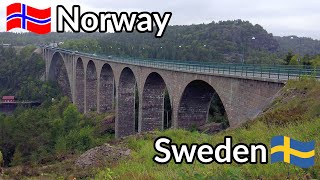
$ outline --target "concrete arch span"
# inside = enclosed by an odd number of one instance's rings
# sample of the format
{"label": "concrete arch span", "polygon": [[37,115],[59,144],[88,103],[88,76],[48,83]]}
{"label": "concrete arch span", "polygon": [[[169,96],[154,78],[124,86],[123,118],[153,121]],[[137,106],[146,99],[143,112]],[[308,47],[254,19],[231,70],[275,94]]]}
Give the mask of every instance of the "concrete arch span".
{"label": "concrete arch span", "polygon": [[[202,80],[194,80],[187,85],[184,90],[182,94],[178,108],[178,128],[190,129],[197,128],[207,123],[209,115],[209,111],[212,100],[221,101],[219,96],[215,90],[211,85],[206,82]],[[224,106],[222,102],[218,103],[218,104],[223,106],[224,110]]]}
{"label": "concrete arch span", "polygon": [[49,68],[48,79],[49,81],[57,83],[58,86],[63,95],[68,97],[71,102],[72,100],[72,96],[70,83],[66,65],[62,55],[58,52],[55,52],[52,57],[51,62]]}

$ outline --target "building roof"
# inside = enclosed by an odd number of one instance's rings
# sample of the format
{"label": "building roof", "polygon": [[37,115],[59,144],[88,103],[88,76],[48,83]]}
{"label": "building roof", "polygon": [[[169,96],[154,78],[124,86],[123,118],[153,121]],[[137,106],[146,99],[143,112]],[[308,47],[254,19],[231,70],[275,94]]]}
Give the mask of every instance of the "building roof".
{"label": "building roof", "polygon": [[14,100],[15,98],[15,96],[4,96],[3,95],[2,100]]}

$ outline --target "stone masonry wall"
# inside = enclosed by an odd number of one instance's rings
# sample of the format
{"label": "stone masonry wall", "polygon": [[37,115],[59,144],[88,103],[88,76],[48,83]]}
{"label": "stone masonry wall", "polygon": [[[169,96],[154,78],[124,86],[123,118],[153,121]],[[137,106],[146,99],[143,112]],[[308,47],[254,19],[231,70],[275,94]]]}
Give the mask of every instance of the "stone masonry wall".
{"label": "stone masonry wall", "polygon": [[117,123],[116,125],[117,137],[121,137],[133,134],[135,133],[135,101],[135,91],[136,81],[134,76],[131,70],[127,68],[125,68],[120,76],[118,94],[118,113],[117,111],[118,117]]}
{"label": "stone masonry wall", "polygon": [[159,74],[155,73],[151,73],[148,77],[145,83],[144,90],[143,88],[142,107],[142,119],[141,123],[142,128],[141,130],[142,132],[147,131],[151,131],[156,129],[161,130],[163,129],[163,124],[164,102],[164,98],[165,84],[162,78]]}
{"label": "stone masonry wall", "polygon": [[79,111],[82,112],[84,112],[84,89],[85,91],[84,84],[84,77],[85,79],[83,63],[81,59],[80,58],[77,60],[76,67],[76,79],[75,83],[76,89],[75,88],[76,98],[76,106],[77,106]]}
{"label": "stone masonry wall", "polygon": [[100,105],[99,109],[100,108],[99,112],[103,113],[106,112],[111,112],[113,109],[113,105],[114,99],[113,101],[114,95],[114,77],[113,72],[111,68],[108,64],[105,64],[102,69],[101,71],[100,78],[100,87],[99,91],[100,95],[99,97]]}
{"label": "stone masonry wall", "polygon": [[94,111],[98,110],[97,109],[97,74],[95,66],[96,65],[92,62],[94,61],[89,61],[87,68],[86,77],[86,99],[87,103],[86,104],[87,108],[87,112]]}

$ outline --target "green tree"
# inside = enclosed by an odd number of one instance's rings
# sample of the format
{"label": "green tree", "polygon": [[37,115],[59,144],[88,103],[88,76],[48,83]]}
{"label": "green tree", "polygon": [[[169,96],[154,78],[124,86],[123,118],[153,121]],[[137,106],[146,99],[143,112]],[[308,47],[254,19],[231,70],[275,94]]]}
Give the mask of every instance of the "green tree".
{"label": "green tree", "polygon": [[294,55],[291,59],[289,64],[292,65],[299,65],[300,56],[298,55]]}
{"label": "green tree", "polygon": [[69,104],[65,111],[63,112],[64,128],[65,132],[69,132],[70,130],[76,128],[80,120],[80,115],[79,111],[78,111],[76,106],[72,104]]}
{"label": "green tree", "polygon": [[291,63],[290,62],[293,56],[294,56],[292,52],[288,52],[288,53],[285,58],[285,61],[287,65]]}
{"label": "green tree", "polygon": [[320,66],[320,55],[319,55],[315,57],[310,61],[312,66],[315,68],[319,68]]}

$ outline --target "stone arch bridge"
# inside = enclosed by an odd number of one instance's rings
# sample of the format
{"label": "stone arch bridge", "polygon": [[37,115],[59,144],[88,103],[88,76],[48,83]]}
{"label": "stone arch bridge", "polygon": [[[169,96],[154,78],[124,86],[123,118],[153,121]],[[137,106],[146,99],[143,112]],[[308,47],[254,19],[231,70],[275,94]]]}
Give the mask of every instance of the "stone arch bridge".
{"label": "stone arch bridge", "polygon": [[[284,86],[286,73],[280,74],[270,69],[255,69],[245,66],[232,66],[220,67],[216,65],[188,63],[151,60],[122,59],[109,56],[104,57],[62,49],[49,47],[42,47],[42,51],[46,64],[46,80],[57,81],[62,87],[63,92],[68,96],[81,112],[85,113],[90,111],[105,112],[115,110],[116,114],[116,138],[136,133],[135,126],[138,126],[138,132],[151,131],[156,129],[163,130],[164,108],[164,90],[168,92],[172,109],[172,128],[188,128],[193,125],[200,125],[207,121],[210,102],[213,94],[217,93],[223,104],[231,127],[235,127],[258,115],[269,104],[280,89]],[[138,92],[139,104],[138,121],[135,121],[135,92]]]}

